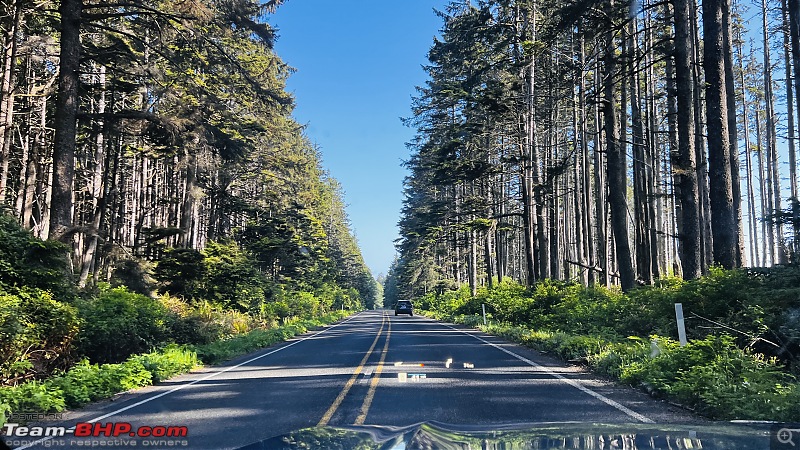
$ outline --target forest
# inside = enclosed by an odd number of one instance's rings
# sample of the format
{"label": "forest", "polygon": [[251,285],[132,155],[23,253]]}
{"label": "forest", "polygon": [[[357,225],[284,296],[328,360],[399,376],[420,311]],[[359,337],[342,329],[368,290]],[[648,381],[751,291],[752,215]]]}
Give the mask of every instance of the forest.
{"label": "forest", "polygon": [[[0,5],[1,54],[0,105],[0,385],[0,414],[26,406],[43,411],[79,405],[120,389],[165,378],[157,362],[175,357],[186,371],[199,361],[214,362],[303,331],[302,320],[335,320],[330,311],[352,311],[374,307],[381,290],[365,264],[350,225],[339,183],[322,168],[320,150],[304,135],[304,126],[292,120],[294,101],[284,85],[293,71],[274,51],[275,31],[266,20],[282,2],[242,0],[138,0],[118,2],[84,0],[4,0]],[[103,384],[86,381],[87,372],[113,384],[71,399],[42,400],[57,391],[75,396],[75,390]],[[59,381],[36,382],[55,375]]]}
{"label": "forest", "polygon": [[796,260],[797,207],[796,102],[800,67],[797,21],[800,11],[794,2],[724,1],[616,2],[612,0],[556,2],[547,0],[453,2],[441,14],[443,32],[429,51],[428,82],[418,88],[407,123],[417,131],[409,161],[396,274],[404,295],[410,297],[469,284],[474,294],[476,287],[509,278],[530,285],[545,279],[575,280],[588,285],[618,285],[626,291],[668,275],[694,280],[716,265],[728,269],[792,263]]}
{"label": "forest", "polygon": [[[412,115],[404,121],[417,132],[411,143],[397,255],[384,282],[385,303],[413,299],[418,310],[433,318],[470,325],[580,365],[716,419],[798,420],[800,392],[800,279],[797,264],[800,227],[797,176],[797,122],[800,112],[800,3],[796,0],[686,0],[621,2],[614,0],[454,0],[439,14],[443,26],[428,53],[427,80],[412,101]],[[674,305],[683,305],[689,343],[679,344]]]}

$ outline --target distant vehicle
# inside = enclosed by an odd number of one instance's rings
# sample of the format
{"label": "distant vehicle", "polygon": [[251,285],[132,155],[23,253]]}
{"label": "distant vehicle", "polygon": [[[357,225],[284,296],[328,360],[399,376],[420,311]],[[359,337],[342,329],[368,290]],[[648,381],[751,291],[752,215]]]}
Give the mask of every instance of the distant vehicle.
{"label": "distant vehicle", "polygon": [[409,301],[398,301],[395,306],[395,317],[399,314],[408,314],[409,316],[413,316],[413,304]]}

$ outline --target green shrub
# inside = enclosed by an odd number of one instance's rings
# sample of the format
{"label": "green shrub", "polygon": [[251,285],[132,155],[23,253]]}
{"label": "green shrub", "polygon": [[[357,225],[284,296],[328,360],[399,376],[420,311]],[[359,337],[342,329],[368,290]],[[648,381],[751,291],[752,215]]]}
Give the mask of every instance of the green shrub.
{"label": "green shrub", "polygon": [[92,364],[87,360],[82,360],[67,372],[44,381],[30,381],[14,387],[0,387],[0,427],[4,422],[7,413],[22,410],[42,412],[58,412],[68,408],[78,408],[90,402],[111,397],[115,394],[151,384],[190,370],[198,364],[197,355],[189,349],[176,346],[170,346],[161,351],[135,356],[120,364]]}
{"label": "green shrub", "polygon": [[67,246],[55,241],[43,241],[35,237],[28,231],[19,226],[16,219],[10,215],[0,214],[0,288],[10,292],[15,289],[28,288],[39,289],[51,292],[58,300],[66,300],[74,296],[73,284],[69,279],[67,267]]}
{"label": "green shrub", "polygon": [[68,361],[73,339],[78,331],[79,323],[76,309],[57,301],[47,292],[36,289],[23,289],[14,294],[0,293],[0,383],[7,384],[13,380],[34,374],[46,374]]}
{"label": "green shrub", "polygon": [[308,330],[298,325],[287,325],[266,330],[260,329],[254,330],[248,333],[237,336],[205,345],[196,347],[197,356],[205,363],[210,364],[215,364],[229,359],[233,357],[248,353],[281,342]]}
{"label": "green shrub", "polygon": [[74,367],[64,375],[50,380],[46,384],[55,387],[64,392],[66,406],[73,408],[78,407],[88,402],[110,397],[116,393],[151,384],[152,377],[149,371],[137,360],[129,360],[119,364],[106,364],[100,365],[90,364],[85,360],[80,364]]}
{"label": "green shrub", "polygon": [[198,298],[205,275],[206,267],[204,263],[205,256],[198,250],[182,248],[168,249],[155,267],[154,276],[161,284],[160,292],[167,293],[189,299]]}
{"label": "green shrub", "polygon": [[[651,394],[677,401],[709,417],[718,419],[783,420],[800,420],[800,384],[774,360],[751,354],[738,348],[731,336],[708,336],[703,339],[691,341],[683,348],[674,340],[660,336],[652,336],[650,340],[633,336],[619,341],[608,341],[606,337],[594,335],[573,335],[562,332],[538,331],[519,326],[491,324],[479,327],[484,331],[544,352],[551,353],[568,360],[584,359],[595,372],[617,378],[626,383],[642,387]],[[469,323],[479,316],[458,316],[453,319],[459,323]]]}
{"label": "green shrub", "polygon": [[196,353],[188,348],[175,345],[171,345],[160,351],[136,356],[132,357],[131,359],[139,362],[152,376],[152,382],[156,383],[170,378],[178,374],[188,372],[200,364]]}
{"label": "green shrub", "polygon": [[14,387],[0,387],[0,404],[8,405],[8,409],[12,412],[21,410],[43,412],[58,412],[63,411],[66,407],[63,391],[46,383],[35,381],[31,381]]}
{"label": "green shrub", "polygon": [[254,263],[235,242],[209,242],[203,252],[203,275],[199,297],[204,299],[241,312],[250,311],[258,311],[265,300],[265,293],[264,286],[268,284],[266,279],[255,267]]}
{"label": "green shrub", "polygon": [[168,335],[167,324],[170,318],[168,310],[157,300],[138,294],[131,293],[124,288],[120,287],[103,291],[97,298],[83,300],[78,303],[80,314],[84,324],[78,335],[80,352],[94,362],[120,362],[133,354],[146,352],[165,342]]}
{"label": "green shrub", "polygon": [[115,263],[115,267],[111,277],[110,283],[112,287],[125,287],[131,292],[143,295],[150,296],[155,291],[154,280],[150,274],[152,263],[136,259],[125,259]]}

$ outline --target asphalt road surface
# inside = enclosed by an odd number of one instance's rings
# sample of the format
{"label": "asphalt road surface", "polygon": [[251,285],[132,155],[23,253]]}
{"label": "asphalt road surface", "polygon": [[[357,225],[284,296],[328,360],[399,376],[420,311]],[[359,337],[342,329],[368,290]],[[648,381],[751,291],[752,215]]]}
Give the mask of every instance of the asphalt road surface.
{"label": "asphalt road surface", "polygon": [[[350,425],[357,424],[406,426],[428,420],[461,425],[482,425],[572,421],[594,423],[693,423],[701,420],[671,405],[651,399],[639,391],[595,378],[578,367],[568,365],[531,350],[464,327],[441,323],[422,317],[394,316],[393,311],[371,311],[358,314],[336,324],[216,367],[209,367],[71,413],[42,425],[72,427],[81,422],[97,423],[85,427],[130,425],[132,431],[121,436],[106,436],[106,428],[97,430],[101,436],[77,438],[70,434],[48,440],[15,437],[12,448],[62,448],[83,446],[173,448],[235,448],[298,429],[319,425]],[[130,437],[139,430],[159,434],[170,427],[185,427],[186,436]]]}

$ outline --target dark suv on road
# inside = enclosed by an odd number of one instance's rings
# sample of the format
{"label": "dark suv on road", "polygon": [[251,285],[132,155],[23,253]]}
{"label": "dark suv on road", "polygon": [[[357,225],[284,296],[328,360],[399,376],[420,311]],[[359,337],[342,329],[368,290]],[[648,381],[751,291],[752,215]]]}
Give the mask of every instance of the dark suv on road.
{"label": "dark suv on road", "polygon": [[395,308],[395,317],[399,314],[408,314],[409,316],[413,316],[413,304],[409,301],[397,301]]}

